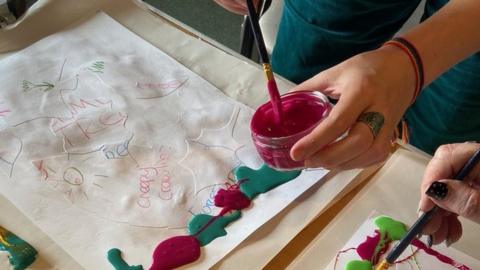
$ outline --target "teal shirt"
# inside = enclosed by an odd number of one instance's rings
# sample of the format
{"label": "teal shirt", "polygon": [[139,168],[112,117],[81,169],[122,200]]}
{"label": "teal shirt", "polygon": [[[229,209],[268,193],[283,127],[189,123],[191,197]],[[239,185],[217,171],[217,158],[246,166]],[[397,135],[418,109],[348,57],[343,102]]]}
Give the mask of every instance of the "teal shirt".
{"label": "teal shirt", "polygon": [[[409,17],[419,4],[419,0],[286,0],[275,47],[272,56],[272,64],[274,71],[295,83],[299,83],[359,53],[377,48],[393,36]],[[439,145],[452,142],[480,140],[480,55],[478,54],[458,64],[424,89],[414,105],[406,112],[405,119],[410,127],[410,143],[431,154]],[[448,2],[447,0],[429,0],[426,5],[424,19],[430,16]]]}

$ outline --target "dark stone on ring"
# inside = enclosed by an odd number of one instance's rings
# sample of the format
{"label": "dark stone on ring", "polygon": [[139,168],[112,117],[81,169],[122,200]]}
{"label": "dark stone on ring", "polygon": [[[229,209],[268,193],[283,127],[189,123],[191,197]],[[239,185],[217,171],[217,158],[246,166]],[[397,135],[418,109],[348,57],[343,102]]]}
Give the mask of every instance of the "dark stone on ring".
{"label": "dark stone on ring", "polygon": [[362,122],[366,124],[370,129],[374,137],[375,138],[376,138],[382,127],[384,123],[384,117],[381,113],[377,112],[366,112],[361,114],[357,120],[358,122]]}

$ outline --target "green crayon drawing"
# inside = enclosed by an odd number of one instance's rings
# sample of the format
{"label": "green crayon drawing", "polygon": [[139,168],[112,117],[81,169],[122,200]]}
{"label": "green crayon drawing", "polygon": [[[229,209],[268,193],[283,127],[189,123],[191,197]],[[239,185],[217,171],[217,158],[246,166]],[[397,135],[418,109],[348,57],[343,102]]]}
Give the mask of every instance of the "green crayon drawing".
{"label": "green crayon drawing", "polygon": [[32,90],[47,92],[51,90],[55,87],[52,83],[47,82],[37,83],[33,83],[29,81],[25,80],[23,80],[22,83],[22,88],[24,92],[28,92]]}
{"label": "green crayon drawing", "polygon": [[88,67],[88,71],[89,70],[96,73],[103,73],[105,68],[105,62],[103,61],[97,61]]}

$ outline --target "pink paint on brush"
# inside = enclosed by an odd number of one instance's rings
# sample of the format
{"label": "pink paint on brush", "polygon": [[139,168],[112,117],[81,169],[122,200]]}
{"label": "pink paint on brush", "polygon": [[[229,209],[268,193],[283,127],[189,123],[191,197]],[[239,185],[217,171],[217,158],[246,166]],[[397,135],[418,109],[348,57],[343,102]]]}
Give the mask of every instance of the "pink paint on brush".
{"label": "pink paint on brush", "polygon": [[271,105],[273,107],[274,117],[274,121],[277,125],[281,125],[283,116],[283,112],[281,98],[277,85],[275,80],[268,80],[267,84],[267,88],[269,93]]}
{"label": "pink paint on brush", "polygon": [[251,131],[253,140],[258,152],[267,165],[278,170],[288,170],[303,169],[303,161],[293,161],[290,156],[290,151],[293,145],[300,139],[311,132],[328,114],[332,107],[327,98],[322,94],[318,92],[306,91],[299,91],[286,94],[280,97],[283,111],[281,125],[276,122],[276,117],[275,110],[271,102],[265,103],[258,108],[252,118],[251,125]]}

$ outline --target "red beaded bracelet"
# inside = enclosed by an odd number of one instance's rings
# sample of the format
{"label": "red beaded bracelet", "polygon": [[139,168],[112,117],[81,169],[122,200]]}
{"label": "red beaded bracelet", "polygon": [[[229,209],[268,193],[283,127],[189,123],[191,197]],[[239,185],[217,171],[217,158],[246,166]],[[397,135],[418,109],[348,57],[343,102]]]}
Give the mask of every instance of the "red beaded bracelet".
{"label": "red beaded bracelet", "polygon": [[414,45],[404,38],[400,37],[396,37],[391,40],[386,42],[383,46],[390,45],[395,46],[399,48],[407,54],[413,66],[415,71],[415,76],[416,82],[415,91],[411,103],[413,104],[418,96],[421,90],[424,86],[424,73],[423,62],[417,50]]}

